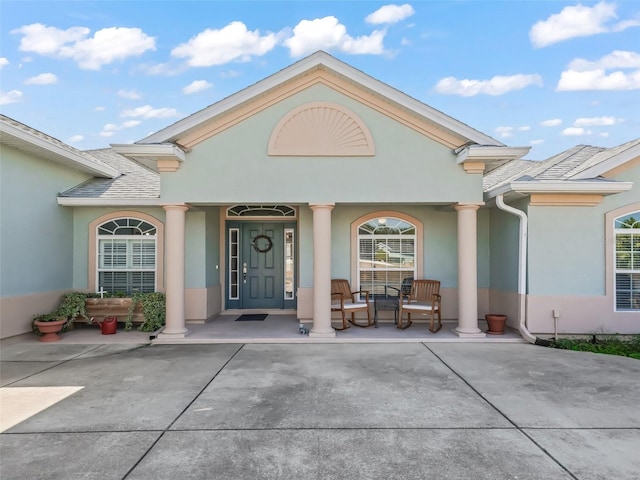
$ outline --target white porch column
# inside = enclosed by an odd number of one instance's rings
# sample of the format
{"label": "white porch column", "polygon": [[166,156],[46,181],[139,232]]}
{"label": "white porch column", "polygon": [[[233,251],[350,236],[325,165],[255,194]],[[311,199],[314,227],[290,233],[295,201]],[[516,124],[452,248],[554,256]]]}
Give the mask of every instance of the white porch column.
{"label": "white porch column", "polygon": [[331,212],[334,207],[333,203],[329,204],[309,204],[313,214],[313,290],[314,294],[313,301],[313,325],[309,333],[309,337],[335,337],[336,333],[331,324]]}
{"label": "white porch column", "polygon": [[185,205],[168,205],[163,207],[166,211],[165,234],[165,273],[166,295],[166,324],[164,329],[158,337],[161,341],[173,338],[184,338],[188,333],[185,323],[185,229],[186,211],[190,208]]}
{"label": "white porch column", "polygon": [[477,297],[477,211],[480,205],[472,204],[460,204],[454,207],[458,213],[457,231],[458,249],[458,325],[454,331],[461,337],[486,337],[485,333],[478,328]]}

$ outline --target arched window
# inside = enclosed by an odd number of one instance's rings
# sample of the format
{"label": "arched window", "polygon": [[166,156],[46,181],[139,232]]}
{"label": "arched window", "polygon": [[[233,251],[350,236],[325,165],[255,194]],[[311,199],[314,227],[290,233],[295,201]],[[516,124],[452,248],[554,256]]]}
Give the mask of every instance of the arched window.
{"label": "arched window", "polygon": [[622,311],[627,310],[640,310],[640,210],[614,219],[615,246],[615,300],[616,310]]}
{"label": "arched window", "polygon": [[358,226],[358,267],[359,285],[362,290],[367,290],[372,294],[383,294],[385,284],[400,288],[403,278],[416,277],[416,251],[417,237],[415,225],[403,219],[391,217],[376,217],[368,220]]}
{"label": "arched window", "polygon": [[157,228],[148,222],[137,218],[128,217],[126,218],[115,218],[97,225],[97,280],[98,288],[110,293],[123,292],[127,294],[156,291],[157,247]]}

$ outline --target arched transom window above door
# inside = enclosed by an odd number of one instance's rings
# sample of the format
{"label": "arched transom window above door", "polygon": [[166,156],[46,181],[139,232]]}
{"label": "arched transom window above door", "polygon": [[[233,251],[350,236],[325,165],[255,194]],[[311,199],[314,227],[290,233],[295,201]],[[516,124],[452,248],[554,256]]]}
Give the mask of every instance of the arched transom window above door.
{"label": "arched transom window above door", "polygon": [[375,150],[372,135],[363,120],[353,112],[341,105],[327,102],[313,102],[305,104],[294,109],[284,116],[274,129],[271,135],[268,148],[268,154],[276,156],[375,156]]}

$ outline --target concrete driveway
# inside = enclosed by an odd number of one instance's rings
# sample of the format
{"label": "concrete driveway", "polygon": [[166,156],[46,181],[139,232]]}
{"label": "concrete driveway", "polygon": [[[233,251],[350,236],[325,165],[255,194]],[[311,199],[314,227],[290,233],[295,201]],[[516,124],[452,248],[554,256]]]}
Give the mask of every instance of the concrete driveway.
{"label": "concrete driveway", "polygon": [[640,361],[626,358],[556,350],[525,344],[405,343],[367,344],[68,345],[15,343],[1,347],[2,423],[0,473],[1,480],[46,479],[415,479],[639,479],[640,473]]}

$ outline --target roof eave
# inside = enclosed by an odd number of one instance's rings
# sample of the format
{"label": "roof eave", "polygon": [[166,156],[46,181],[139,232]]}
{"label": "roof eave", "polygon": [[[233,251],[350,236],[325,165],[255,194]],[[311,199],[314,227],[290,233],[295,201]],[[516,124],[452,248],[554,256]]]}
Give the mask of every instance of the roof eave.
{"label": "roof eave", "polygon": [[58,205],[62,206],[79,207],[114,207],[133,206],[137,207],[150,206],[159,206],[162,204],[159,198],[98,198],[76,197],[62,197],[58,196],[57,201]]}
{"label": "roof eave", "polygon": [[17,143],[27,145],[39,152],[42,157],[60,164],[71,167],[96,177],[115,178],[122,174],[117,170],[111,167],[92,162],[83,156],[67,150],[38,136],[9,124],[2,122],[0,125],[0,130],[2,133],[12,137]]}
{"label": "roof eave", "polygon": [[536,193],[560,194],[564,193],[579,194],[597,194],[606,196],[629,191],[633,186],[633,182],[617,182],[583,181],[579,182],[573,181],[535,181],[531,182],[527,181],[516,181],[507,183],[491,189],[484,193],[485,201],[500,195],[515,195],[524,196]]}

